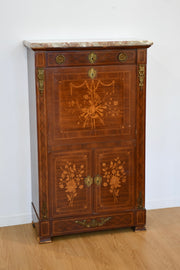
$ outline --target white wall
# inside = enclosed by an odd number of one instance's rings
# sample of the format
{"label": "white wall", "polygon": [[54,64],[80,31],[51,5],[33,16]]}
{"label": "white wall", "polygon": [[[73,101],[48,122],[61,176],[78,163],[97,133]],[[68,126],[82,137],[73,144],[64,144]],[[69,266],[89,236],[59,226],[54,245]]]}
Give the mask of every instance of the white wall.
{"label": "white wall", "polygon": [[180,96],[180,54],[178,50],[180,42],[179,28],[180,24],[180,2],[176,0],[154,0],[150,1],[138,0],[90,0],[68,0],[64,1],[60,0],[9,0],[1,1],[0,17],[0,127],[0,225],[7,225],[31,222],[31,212],[30,205],[31,199],[30,166],[28,96],[27,65],[26,50],[22,44],[22,40],[27,39],[129,39],[148,39],[154,41],[154,46],[148,50],[147,111],[147,125],[146,204],[147,209],[153,208],[180,206]]}

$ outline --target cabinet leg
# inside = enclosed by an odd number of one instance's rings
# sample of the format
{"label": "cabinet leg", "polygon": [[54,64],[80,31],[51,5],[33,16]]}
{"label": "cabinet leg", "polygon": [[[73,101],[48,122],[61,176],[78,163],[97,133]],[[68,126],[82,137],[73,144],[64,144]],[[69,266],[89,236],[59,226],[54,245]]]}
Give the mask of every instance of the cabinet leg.
{"label": "cabinet leg", "polygon": [[38,237],[39,244],[51,243],[52,241],[52,237],[46,238],[40,238]]}
{"label": "cabinet leg", "polygon": [[35,227],[35,225],[33,221],[32,220],[32,225],[34,229]]}
{"label": "cabinet leg", "polygon": [[134,232],[139,231],[145,231],[146,230],[146,226],[144,225],[142,226],[136,226],[132,227],[132,228]]}

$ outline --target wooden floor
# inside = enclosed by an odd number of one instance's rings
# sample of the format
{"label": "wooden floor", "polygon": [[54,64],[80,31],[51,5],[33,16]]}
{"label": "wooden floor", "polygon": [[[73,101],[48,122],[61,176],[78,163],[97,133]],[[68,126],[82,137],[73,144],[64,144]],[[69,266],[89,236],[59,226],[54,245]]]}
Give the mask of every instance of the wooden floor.
{"label": "wooden floor", "polygon": [[127,270],[139,270],[143,269],[148,270],[180,270],[180,208],[168,208],[170,209],[152,210],[147,212],[147,231],[138,232],[134,232],[129,229],[125,229],[102,232],[91,233],[72,236],[55,237],[53,243],[47,244],[39,245],[36,240],[35,230],[33,229],[31,224],[7,227],[0,228],[0,270],[78,270]]}

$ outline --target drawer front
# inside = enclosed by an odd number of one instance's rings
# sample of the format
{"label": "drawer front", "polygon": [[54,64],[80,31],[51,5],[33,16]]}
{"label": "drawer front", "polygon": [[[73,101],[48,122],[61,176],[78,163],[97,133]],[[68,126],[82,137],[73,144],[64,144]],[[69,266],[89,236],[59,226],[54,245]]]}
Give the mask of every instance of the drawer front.
{"label": "drawer front", "polygon": [[116,65],[129,64],[135,64],[136,62],[136,50],[123,50],[119,49],[121,50],[105,50],[93,51],[95,50],[89,51],[72,51],[64,52],[66,51],[52,52],[48,52],[46,55],[47,67],[71,66],[94,65],[113,65],[118,64]]}
{"label": "drawer front", "polygon": [[111,215],[113,214],[98,216],[83,217],[79,218],[78,217],[74,218],[71,218],[58,220],[54,220],[52,223],[52,232],[53,236],[60,235],[75,233],[85,232],[92,231],[96,231],[108,229],[121,228],[126,227],[130,227],[134,226],[134,215],[132,211],[131,211],[124,213],[120,213],[117,215]]}

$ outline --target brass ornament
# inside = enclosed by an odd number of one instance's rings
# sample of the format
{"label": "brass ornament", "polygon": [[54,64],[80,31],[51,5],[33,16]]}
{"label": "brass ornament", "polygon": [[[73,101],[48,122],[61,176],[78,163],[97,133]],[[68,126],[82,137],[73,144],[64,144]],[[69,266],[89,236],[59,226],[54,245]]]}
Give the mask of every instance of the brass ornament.
{"label": "brass ornament", "polygon": [[96,62],[97,58],[96,54],[92,52],[88,55],[89,62],[92,64],[94,64]]}
{"label": "brass ornament", "polygon": [[92,79],[94,79],[96,77],[97,71],[93,68],[91,68],[88,72],[88,76]]}
{"label": "brass ornament", "polygon": [[145,65],[139,65],[138,75],[139,79],[139,84],[140,90],[143,90],[145,75]]}
{"label": "brass ornament", "polygon": [[97,185],[100,185],[102,181],[102,177],[100,175],[96,175],[94,179],[94,183]]}
{"label": "brass ornament", "polygon": [[39,89],[40,95],[42,95],[44,91],[44,69],[42,68],[38,68],[37,72],[39,73],[37,75],[38,79]]}
{"label": "brass ornament", "polygon": [[42,218],[45,219],[47,218],[47,208],[46,203],[44,200],[42,204],[42,209],[41,214],[42,212]]}
{"label": "brass ornament", "polygon": [[121,62],[125,62],[127,59],[127,55],[128,54],[124,53],[121,52],[118,57],[119,61]]}
{"label": "brass ornament", "polygon": [[138,209],[143,209],[143,200],[142,193],[140,190],[138,199],[137,201],[138,203]]}
{"label": "brass ornament", "polygon": [[56,62],[57,64],[61,64],[64,63],[65,59],[65,57],[61,54],[59,55],[57,55],[56,58]]}
{"label": "brass ornament", "polygon": [[75,223],[76,223],[83,226],[87,228],[91,228],[100,227],[104,225],[105,223],[111,219],[111,217],[106,217],[108,218],[100,218],[99,221],[95,219],[89,220],[91,221],[85,220],[80,221],[76,220]]}
{"label": "brass ornament", "polygon": [[84,180],[86,186],[89,187],[91,186],[93,182],[93,178],[91,176],[87,176]]}

